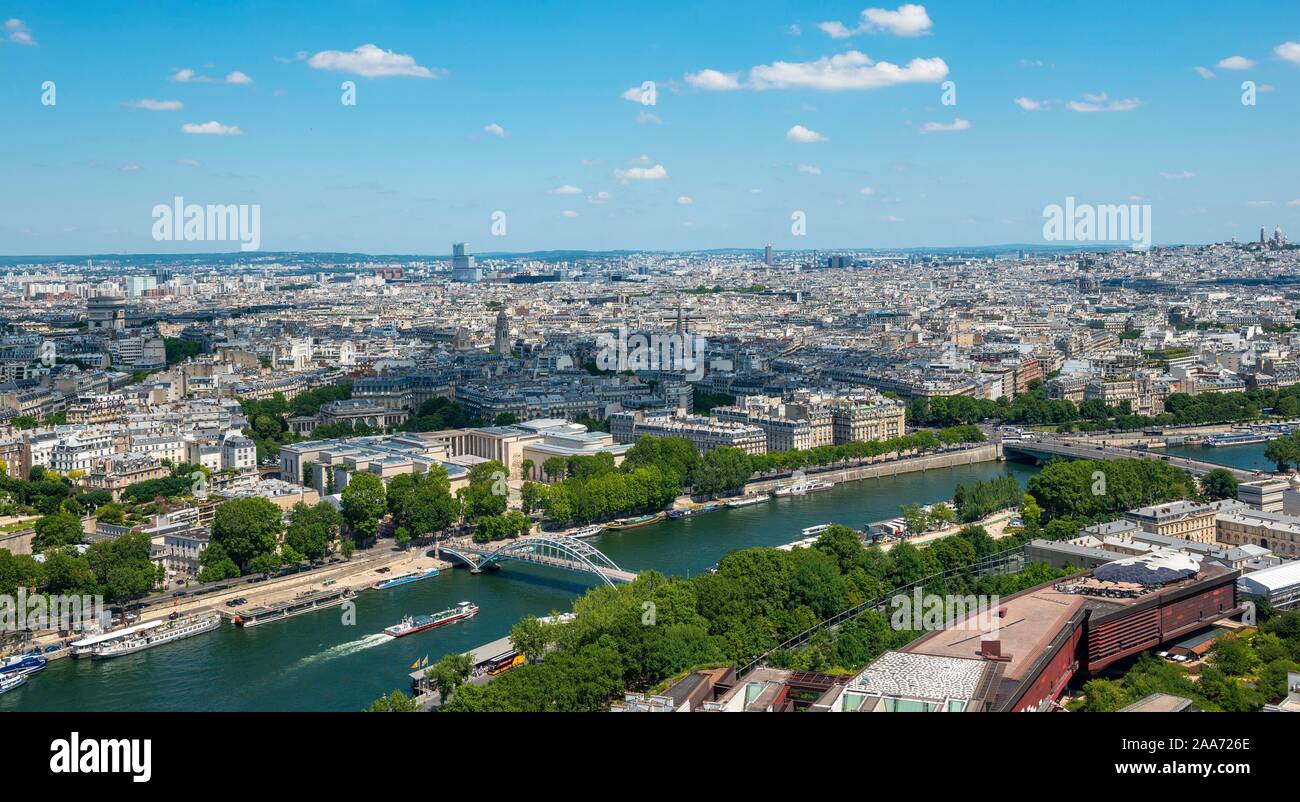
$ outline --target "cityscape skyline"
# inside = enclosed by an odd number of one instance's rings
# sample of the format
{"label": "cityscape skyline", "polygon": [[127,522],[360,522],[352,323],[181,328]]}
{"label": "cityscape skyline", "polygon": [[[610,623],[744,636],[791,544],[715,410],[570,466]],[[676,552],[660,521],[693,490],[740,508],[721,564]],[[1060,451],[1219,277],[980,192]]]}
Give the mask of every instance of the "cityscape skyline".
{"label": "cityscape skyline", "polygon": [[[1043,209],[1066,201],[1151,206],[1155,245],[1254,239],[1257,227],[1294,229],[1300,218],[1296,168],[1283,159],[1300,119],[1289,98],[1300,75],[1300,12],[1257,2],[1170,16],[1164,4],[1136,7],[1102,4],[1089,20],[1020,2],[995,17],[954,2],[865,9],[861,3],[827,3],[810,10],[761,1],[739,16],[720,4],[689,9],[671,4],[636,18],[581,1],[551,10],[511,4],[472,8],[342,4],[310,12],[292,4],[268,10],[238,3],[222,18],[177,8],[162,22],[145,9],[102,10],[86,3],[75,21],[23,3],[5,10],[0,98],[11,111],[5,173],[22,191],[0,201],[0,254],[210,253],[223,243],[154,240],[152,209],[179,196],[202,204],[251,204],[261,207],[265,252],[439,253],[445,242],[468,240],[485,252],[522,253],[556,249],[688,251],[773,244],[778,250],[989,246],[1043,242]],[[121,44],[108,52],[93,46],[104,35]],[[262,24],[245,33],[241,20],[255,16]]]}

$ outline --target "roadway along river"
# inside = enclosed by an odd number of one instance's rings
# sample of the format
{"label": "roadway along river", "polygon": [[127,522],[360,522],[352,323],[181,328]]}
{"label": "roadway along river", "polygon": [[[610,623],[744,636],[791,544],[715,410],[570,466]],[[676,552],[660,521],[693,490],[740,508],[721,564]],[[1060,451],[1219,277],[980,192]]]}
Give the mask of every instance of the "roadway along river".
{"label": "roadway along river", "polygon": [[[451,651],[465,651],[501,637],[521,616],[569,611],[572,600],[593,585],[583,575],[509,562],[501,571],[474,576],[463,569],[445,570],[440,577],[381,592],[367,591],[356,600],[356,626],[343,626],[341,608],[324,610],[245,631],[226,624],[219,631],[110,661],[58,660],[25,686],[0,697],[0,712],[53,710],[230,711],[343,711],[364,709],[375,698],[394,689],[408,690],[411,664],[427,655],[431,663]],[[782,500],[600,536],[591,541],[619,565],[632,570],[653,568],[670,574],[694,575],[714,564],[728,552],[745,547],[779,545],[799,539],[802,527],[834,521],[856,527],[898,515],[900,504],[951,499],[954,486],[1011,472],[1023,483],[1035,472],[1031,466],[1014,463],[986,463],[841,484],[831,491]],[[378,633],[405,615],[444,610],[461,600],[473,600],[483,610],[475,619],[396,640]],[[1203,459],[1212,459],[1231,449],[1197,449]]]}

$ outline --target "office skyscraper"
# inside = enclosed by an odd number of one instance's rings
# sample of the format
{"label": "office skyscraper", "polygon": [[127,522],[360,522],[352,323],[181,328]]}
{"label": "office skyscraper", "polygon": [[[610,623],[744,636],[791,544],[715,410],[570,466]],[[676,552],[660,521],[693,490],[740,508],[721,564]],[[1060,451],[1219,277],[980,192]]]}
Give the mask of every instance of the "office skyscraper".
{"label": "office skyscraper", "polygon": [[467,244],[462,242],[453,244],[452,263],[452,280],[456,282],[475,283],[482,279],[482,270],[475,265],[474,257],[467,254]]}

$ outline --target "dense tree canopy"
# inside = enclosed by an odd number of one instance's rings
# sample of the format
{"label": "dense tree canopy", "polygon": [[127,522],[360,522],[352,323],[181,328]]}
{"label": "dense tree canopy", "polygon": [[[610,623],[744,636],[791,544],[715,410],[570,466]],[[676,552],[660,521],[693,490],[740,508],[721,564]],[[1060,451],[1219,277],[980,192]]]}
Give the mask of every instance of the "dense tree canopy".
{"label": "dense tree canopy", "polygon": [[212,526],[211,546],[219,544],[228,558],[242,570],[246,570],[257,556],[277,551],[281,531],[281,509],[267,499],[258,497],[249,497],[226,501],[217,508]]}

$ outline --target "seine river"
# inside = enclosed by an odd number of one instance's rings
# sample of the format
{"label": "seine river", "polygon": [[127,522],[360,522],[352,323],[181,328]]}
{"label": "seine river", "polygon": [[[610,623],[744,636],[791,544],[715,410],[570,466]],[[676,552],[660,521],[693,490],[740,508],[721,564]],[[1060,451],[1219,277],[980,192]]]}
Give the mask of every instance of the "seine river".
{"label": "seine river", "polygon": [[[344,711],[364,709],[377,697],[394,689],[408,690],[411,664],[427,656],[431,663],[448,652],[467,651],[503,636],[520,617],[569,611],[573,599],[594,585],[584,575],[508,562],[502,570],[474,576],[464,569],[448,569],[436,578],[382,592],[366,591],[356,599],[356,626],[343,626],[339,607],[245,630],[227,624],[215,632],[111,661],[57,660],[19,689],[0,697],[0,711]],[[840,484],[828,491],[598,536],[590,541],[623,569],[653,569],[676,575],[698,575],[730,551],[755,546],[774,546],[800,539],[803,527],[835,521],[860,529],[867,523],[898,516],[900,506],[911,502],[930,503],[951,498],[955,486],[1010,473],[1024,483],[1036,470],[1027,464],[993,462]],[[398,622],[403,615],[440,611],[462,600],[474,601],[482,610],[475,619],[396,640],[380,634],[383,628]],[[1226,464],[1256,467],[1236,461],[1254,459],[1239,449],[1192,448],[1176,452]],[[1262,446],[1246,446],[1256,452],[1262,461]]]}

